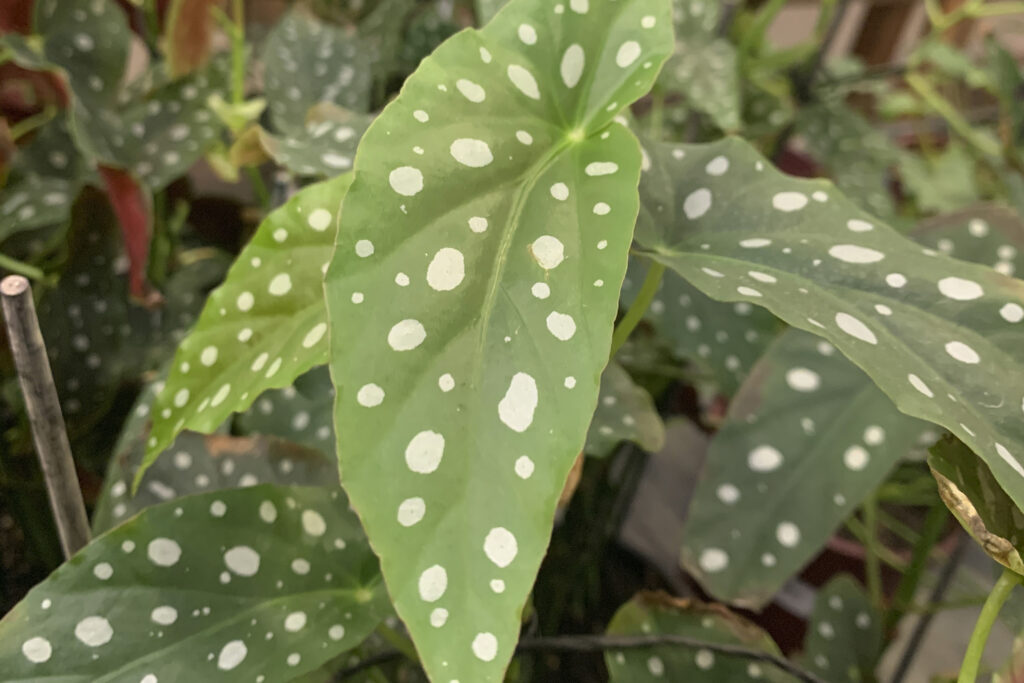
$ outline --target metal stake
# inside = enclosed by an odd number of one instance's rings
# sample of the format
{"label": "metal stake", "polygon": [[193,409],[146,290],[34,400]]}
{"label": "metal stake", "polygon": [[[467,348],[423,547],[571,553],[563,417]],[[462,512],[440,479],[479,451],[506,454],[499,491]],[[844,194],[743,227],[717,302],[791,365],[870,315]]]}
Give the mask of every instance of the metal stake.
{"label": "metal stake", "polygon": [[0,280],[0,292],[5,321],[19,380],[30,422],[34,441],[42,469],[65,557],[69,558],[89,541],[90,534],[84,502],[77,477],[59,401],[39,326],[28,280],[22,276],[12,275]]}

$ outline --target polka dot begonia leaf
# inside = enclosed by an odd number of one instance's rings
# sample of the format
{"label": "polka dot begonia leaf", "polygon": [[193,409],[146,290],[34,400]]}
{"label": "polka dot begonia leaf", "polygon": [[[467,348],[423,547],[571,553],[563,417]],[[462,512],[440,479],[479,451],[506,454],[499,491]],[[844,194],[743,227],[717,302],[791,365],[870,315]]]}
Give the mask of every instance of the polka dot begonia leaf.
{"label": "polka dot begonia leaf", "polygon": [[261,145],[274,161],[300,176],[332,177],[351,169],[358,142],[372,120],[372,116],[351,113],[337,108],[319,105],[312,110],[323,112],[325,116],[312,118],[304,127],[279,136],[261,128],[258,133]]}
{"label": "polka dot begonia leaf", "polygon": [[930,425],[900,413],[867,375],[836,351],[830,342],[792,328],[771,345],[731,402],[724,424],[712,440],[703,474],[695,490],[683,538],[682,563],[714,597],[755,610],[768,603],[787,580],[815,555],[837,528],[885,478],[895,464],[910,451]]}
{"label": "polka dot begonia leaf", "polygon": [[298,378],[293,386],[265,391],[248,410],[237,417],[234,427],[243,433],[272,435],[328,453],[334,463],[335,443],[333,425],[334,390],[327,368],[322,366],[313,369]]}
{"label": "polka dot begonia leaf", "polygon": [[834,683],[856,683],[872,680],[883,649],[882,636],[882,620],[871,604],[861,585],[848,575],[842,574],[832,579],[818,591],[805,639],[802,658],[806,667],[824,680]]}
{"label": "polka dot begonia leaf", "polygon": [[[654,328],[671,353],[694,364],[712,378],[721,393],[732,396],[782,326],[771,313],[745,302],[726,304],[709,297],[672,271],[665,271],[657,293],[644,317]],[[649,260],[633,257],[621,293],[624,306],[634,299],[644,281]]]}
{"label": "polka dot begonia leaf", "polygon": [[[778,648],[768,634],[755,625],[722,606],[672,598],[662,593],[641,592],[619,609],[608,626],[608,635],[638,636],[661,634],[672,634],[715,644],[738,645],[781,657]],[[728,656],[705,648],[694,649],[673,644],[652,647],[611,649],[604,653],[611,683],[635,683],[645,681],[725,681],[731,682],[756,681],[787,683],[796,680],[768,663]]]}
{"label": "polka dot begonia leaf", "polygon": [[947,427],[990,465],[997,479],[1018,506],[1024,507],[1024,318],[1024,283],[982,266],[951,259],[934,250],[921,248],[854,206],[827,181],[788,178],[771,167],[752,147],[737,138],[704,145],[651,145],[647,150],[651,162],[641,181],[642,207],[635,237],[645,253],[670,267],[715,299],[762,305],[790,324],[825,338],[869,375],[903,412]]}
{"label": "polka dot begonia leaf", "polygon": [[717,127],[725,131],[735,131],[741,126],[741,88],[735,47],[727,40],[718,36],[718,29],[723,3],[709,0],[676,0],[674,14],[676,34],[676,49],[659,78],[659,86],[668,92],[681,93],[687,105],[694,110],[706,114]]}
{"label": "polka dot begonia leaf", "polygon": [[929,465],[938,484],[939,492],[945,504],[986,553],[996,561],[1024,576],[1024,519],[992,476],[991,470],[976,458],[962,443],[948,437],[932,447],[928,460]]}
{"label": "polka dot begonia leaf", "polygon": [[641,153],[630,131],[612,119],[648,89],[672,47],[669,3],[665,0],[574,0],[561,5],[538,0],[512,0],[485,29],[459,32],[425,59],[362,139],[326,285],[331,332],[331,371],[337,390],[335,422],[343,482],[380,558],[390,593],[432,681],[500,682],[519,635],[519,616],[548,543],[555,506],[568,473],[581,448],[597,400],[636,214]]}
{"label": "polka dot begonia leaf", "polygon": [[152,507],[96,539],[38,585],[0,621],[0,670],[7,681],[58,680],[70,683],[164,682],[188,680],[283,681],[302,675],[361,642],[387,612],[386,594],[358,522],[338,489],[263,486],[206,493]]}
{"label": "polka dot begonia leaf", "polygon": [[305,131],[307,112],[316,104],[326,101],[357,112],[367,111],[369,107],[371,76],[367,53],[355,31],[319,20],[308,8],[296,4],[273,28],[264,45],[262,56],[265,65],[264,91],[273,125],[276,130],[288,133]]}
{"label": "polka dot begonia leaf", "polygon": [[1012,208],[994,204],[988,204],[925,220],[912,230],[910,236],[918,242],[956,258],[990,266],[1006,276],[1024,276],[1024,220]]}
{"label": "polka dot begonia leaf", "polygon": [[0,189],[0,243],[16,234],[64,222],[68,217],[77,189],[72,183],[61,178],[51,177],[28,176],[22,178],[17,182]]}
{"label": "polka dot begonia leaf", "polygon": [[208,96],[226,88],[227,59],[217,59],[187,77],[163,84],[149,92],[123,87],[132,36],[124,10],[113,0],[42,0],[34,5],[34,29],[43,36],[43,51],[50,67],[57,67],[66,73],[72,94],[70,110],[71,132],[78,146],[92,161],[132,171],[152,189],[160,189],[184,173],[218,138],[220,127],[206,103]]}
{"label": "polka dot begonia leaf", "polygon": [[606,457],[621,441],[632,441],[651,453],[657,451],[663,446],[665,434],[664,424],[648,391],[634,382],[629,373],[615,361],[610,361],[601,376],[599,399],[587,435],[584,452],[595,457]]}
{"label": "polka dot begonia leaf", "polygon": [[158,381],[146,387],[124,425],[106,473],[103,493],[93,513],[92,524],[95,533],[106,530],[148,507],[194,493],[251,486],[262,483],[336,486],[336,461],[320,452],[277,438],[261,436],[230,436],[225,425],[214,435],[203,435],[193,432],[182,432],[145,473],[137,493],[131,494],[129,487],[142,460],[149,428],[152,403],[165,384]]}
{"label": "polka dot begonia leaf", "polygon": [[207,433],[217,428],[232,412],[246,409],[264,390],[289,386],[298,375],[327,361],[327,328],[322,282],[330,257],[340,206],[352,178],[349,174],[304,188],[266,218],[248,245],[241,252],[223,284],[211,293],[197,324],[178,349],[166,385],[153,410],[153,426],[140,475],[182,428]]}

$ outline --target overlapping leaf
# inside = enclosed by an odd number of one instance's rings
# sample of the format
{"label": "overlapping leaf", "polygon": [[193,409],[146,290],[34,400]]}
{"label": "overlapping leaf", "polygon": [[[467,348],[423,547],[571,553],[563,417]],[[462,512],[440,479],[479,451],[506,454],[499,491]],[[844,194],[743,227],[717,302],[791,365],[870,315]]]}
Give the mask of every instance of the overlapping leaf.
{"label": "overlapping leaf", "polygon": [[818,591],[804,645],[803,658],[812,671],[831,683],[858,683],[872,679],[882,651],[882,620],[860,585],[848,575],[840,575],[830,581]]}
{"label": "overlapping leaf", "polygon": [[72,184],[62,178],[30,176],[0,190],[0,242],[16,234],[29,231],[37,228],[62,222],[67,218],[76,191]]}
{"label": "overlapping leaf", "polygon": [[682,93],[689,108],[708,115],[716,126],[724,131],[735,131],[741,126],[741,93],[736,51],[732,44],[717,34],[723,3],[701,0],[679,0],[675,4],[676,49],[659,80],[659,85],[669,91]]}
{"label": "overlapping leaf", "polygon": [[952,431],[986,461],[1001,484],[1018,506],[1024,506],[1024,431],[1021,388],[1024,384],[1024,284],[986,268],[950,259],[932,250],[918,247],[853,206],[829,182],[792,179],[775,171],[745,142],[729,139],[714,144],[690,146],[661,145],[647,148],[653,164],[641,183],[642,209],[636,237],[651,257],[664,262],[714,298],[762,305],[792,325],[825,337],[870,376],[903,412],[941,425]]}
{"label": "overlapping leaf", "polygon": [[[618,610],[608,628],[609,635],[636,635],[673,634],[713,644],[739,645],[771,655],[779,655],[779,650],[768,634],[750,622],[720,606],[670,598],[664,594],[641,593]],[[704,648],[690,648],[675,644],[633,649],[613,649],[606,652],[605,659],[612,683],[635,683],[639,681],[735,681],[758,680],[779,682],[796,680],[770,664],[741,657],[732,657]]]}
{"label": "overlapping leaf", "polygon": [[333,426],[333,411],[334,391],[327,367],[318,367],[297,378],[293,386],[265,391],[248,410],[236,419],[235,426],[244,433],[272,435],[325,452],[332,456],[332,465],[335,445]]}
{"label": "overlapping leaf", "polygon": [[288,386],[298,375],[327,361],[327,329],[322,284],[337,226],[339,208],[352,178],[347,175],[304,188],[264,220],[254,237],[239,256],[222,285],[211,294],[197,324],[178,349],[166,385],[153,410],[154,423],[141,473],[183,428],[208,433],[217,428],[232,412],[246,409],[264,390]]}
{"label": "overlapping leaf", "polygon": [[635,383],[627,371],[615,361],[610,361],[601,376],[599,399],[588,431],[584,449],[585,454],[601,457],[608,455],[619,442],[632,441],[651,453],[658,450],[664,445],[665,427],[650,395],[647,390]]}
{"label": "overlapping leaf", "polygon": [[1008,207],[994,204],[986,204],[927,220],[916,226],[910,234],[915,241],[957,258],[991,266],[996,270],[1008,276],[1024,274],[1024,220],[1014,211]]}
{"label": "overlapping leaf", "polygon": [[840,355],[830,343],[798,330],[787,331],[770,347],[732,401],[725,422],[712,441],[705,467],[690,507],[682,554],[683,565],[710,593],[724,600],[755,609],[765,605],[786,581],[817,553],[838,525],[881,483],[897,461],[908,453],[929,425],[902,414],[862,371]]}
{"label": "overlapping leaf", "polygon": [[213,435],[202,435],[192,432],[182,432],[141,479],[139,490],[133,496],[130,487],[144,454],[153,401],[165,385],[162,381],[148,385],[139,398],[123,427],[106,474],[103,493],[93,513],[92,524],[95,533],[105,531],[145,508],[190,494],[225,489],[246,487],[264,483],[332,486],[336,481],[337,463],[320,453],[276,438],[257,436],[229,436],[223,428]]}
{"label": "overlapping leaf", "polygon": [[558,493],[584,441],[605,363],[635,215],[640,156],[634,137],[612,117],[649,88],[672,45],[669,6],[664,0],[580,1],[554,5],[536,0],[512,0],[484,30],[458,33],[424,61],[397,97],[367,131],[356,158],[356,179],[346,200],[327,289],[331,326],[331,369],[337,390],[335,422],[344,483],[378,553],[395,603],[433,680],[499,681],[517,640],[520,612],[546,546]]}
{"label": "overlapping leaf", "polygon": [[261,145],[277,163],[300,175],[332,177],[351,168],[357,145],[362,135],[372,121],[372,116],[352,113],[332,106],[328,107],[321,105],[313,108],[313,117],[302,127],[290,130],[288,134],[279,136],[260,128],[258,134]]}
{"label": "overlapping leaf", "polygon": [[92,542],[31,592],[0,621],[0,667],[6,681],[56,680],[78,682],[205,680],[223,679],[281,681],[298,676],[359,643],[387,611],[387,602],[374,559],[357,521],[337,489],[262,486],[197,495],[151,508]]}
{"label": "overlapping leaf", "polygon": [[328,102],[356,111],[366,111],[369,105],[371,78],[367,54],[354,31],[322,21],[300,5],[296,6],[277,23],[267,39],[263,52],[265,66],[264,91],[275,128],[286,132],[304,129],[308,109],[321,102]]}
{"label": "overlapping leaf", "polygon": [[[652,300],[645,317],[668,344],[672,353],[705,369],[724,394],[732,395],[775,336],[781,326],[769,312],[744,302],[730,305],[711,299],[677,274],[667,270],[663,276],[656,297]],[[647,259],[632,258],[621,293],[624,304],[633,300],[639,290],[647,269]]]}
{"label": "overlapping leaf", "polygon": [[979,462],[963,444],[948,438],[935,445],[931,450],[928,462],[937,481],[941,497],[952,513],[991,558],[1024,576],[1024,514],[1016,507],[994,479],[990,470],[983,462]]}

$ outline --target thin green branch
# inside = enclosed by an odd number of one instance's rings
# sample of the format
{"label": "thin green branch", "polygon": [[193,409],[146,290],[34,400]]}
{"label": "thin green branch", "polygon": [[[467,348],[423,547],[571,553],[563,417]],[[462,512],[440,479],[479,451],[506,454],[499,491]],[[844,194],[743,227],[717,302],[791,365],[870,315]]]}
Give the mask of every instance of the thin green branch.
{"label": "thin green branch", "polygon": [[993,625],[1002,607],[1009,597],[1014,587],[1021,583],[1022,577],[1006,567],[1001,575],[982,608],[977,620],[962,663],[957,683],[974,683],[978,673],[982,656]]}
{"label": "thin green branch", "polygon": [[944,119],[952,130],[978,151],[987,157],[993,158],[999,156],[1001,151],[997,143],[981,136],[973,129],[968,121],[960,113],[953,104],[940,94],[924,75],[912,71],[905,76],[905,80],[909,87],[937,113]]}
{"label": "thin green branch", "polygon": [[878,501],[872,497],[864,503],[863,510],[864,524],[866,535],[865,551],[866,573],[867,586],[872,605],[881,612],[883,606],[883,597],[879,542],[877,534],[878,525],[877,521]]}
{"label": "thin green branch", "polygon": [[415,662],[419,661],[418,655],[412,642],[409,638],[382,622],[378,626],[375,631],[377,635],[387,642],[409,660]]}
{"label": "thin green branch", "polygon": [[12,140],[16,141],[36,129],[44,125],[54,118],[57,111],[56,106],[48,105],[41,111],[18,122],[10,127],[10,135]]}
{"label": "thin green branch", "polygon": [[614,330],[611,345],[610,358],[614,356],[623,345],[642,318],[658,290],[666,267],[659,262],[652,261],[643,284],[637,296]]}
{"label": "thin green branch", "polygon": [[47,277],[45,273],[40,269],[36,267],[0,253],[0,268],[4,269],[11,272],[45,284],[52,284],[52,279]]}

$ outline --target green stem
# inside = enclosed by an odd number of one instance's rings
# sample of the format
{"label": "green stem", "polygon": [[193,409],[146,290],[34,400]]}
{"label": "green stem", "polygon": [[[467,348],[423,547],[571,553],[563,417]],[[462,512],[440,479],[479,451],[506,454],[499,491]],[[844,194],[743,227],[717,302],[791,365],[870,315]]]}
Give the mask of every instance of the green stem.
{"label": "green stem", "polygon": [[944,504],[937,502],[930,507],[926,515],[919,537],[914,545],[910,563],[900,580],[890,607],[885,614],[885,622],[884,633],[893,629],[906,612],[917,590],[931,552],[940,540],[947,525],[948,513]]}
{"label": "green stem", "polygon": [[1007,600],[1014,587],[1021,583],[1022,577],[1006,567],[1001,575],[982,608],[977,620],[962,663],[957,683],[974,683],[978,673],[983,652],[993,625],[1003,605]]}
{"label": "green stem", "polygon": [[245,31],[244,8],[243,0],[232,0],[232,16],[234,27],[232,34],[232,73],[231,84],[232,100],[234,104],[241,104],[244,100],[244,86],[246,62],[245,47]]}
{"label": "green stem", "polygon": [[613,358],[639,323],[658,290],[666,267],[659,262],[652,261],[640,291],[622,319],[614,329],[609,357]]}
{"label": "green stem", "polygon": [[865,558],[867,586],[871,602],[881,612],[883,605],[883,592],[882,587],[881,564],[878,549],[879,543],[877,535],[877,519],[878,505],[877,500],[872,497],[863,506],[864,523],[867,534],[866,554]]}
{"label": "green stem", "polygon": [[56,113],[56,107],[52,106],[48,106],[40,112],[24,119],[10,127],[10,135],[12,140],[16,141],[30,132],[40,127],[53,119]]}
{"label": "green stem", "polygon": [[14,273],[22,275],[30,279],[49,284],[51,281],[42,270],[36,267],[0,253],[0,267]]}
{"label": "green stem", "polygon": [[648,118],[648,134],[654,140],[661,140],[664,123],[664,105],[665,97],[663,92],[660,87],[655,86],[651,93],[651,107]]}
{"label": "green stem", "polygon": [[987,157],[998,157],[1001,151],[998,145],[989,140],[978,135],[968,122],[947,99],[942,96],[927,79],[923,74],[912,72],[905,75],[905,80],[909,87],[945,120],[951,129],[977,150]]}
{"label": "green stem", "polygon": [[1024,13],[1024,2],[1003,2],[985,5],[981,5],[971,10],[970,15],[974,18],[989,17]]}
{"label": "green stem", "polygon": [[402,634],[388,626],[383,622],[378,625],[375,632],[390,645],[400,652],[411,661],[418,663],[419,659],[411,640]]}
{"label": "green stem", "polygon": [[245,169],[249,177],[250,183],[264,211],[269,211],[271,207],[271,200],[268,190],[258,169],[253,166],[246,166]]}

